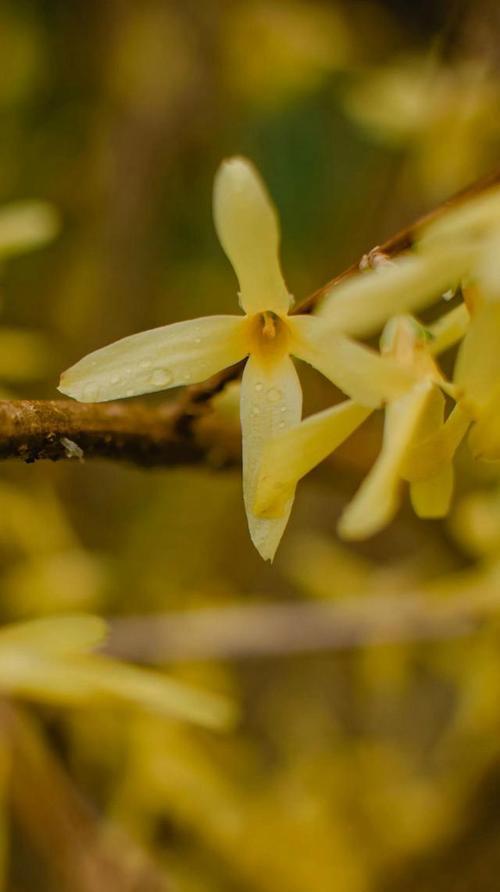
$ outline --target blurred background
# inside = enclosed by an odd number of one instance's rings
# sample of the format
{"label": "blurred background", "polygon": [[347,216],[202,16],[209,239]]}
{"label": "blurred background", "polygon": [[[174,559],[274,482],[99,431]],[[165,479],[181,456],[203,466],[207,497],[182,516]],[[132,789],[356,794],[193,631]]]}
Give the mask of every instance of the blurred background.
{"label": "blurred background", "polygon": [[[300,487],[295,511],[274,565],[263,564],[246,535],[239,471],[219,470],[223,455],[213,455],[213,468],[151,471],[104,463],[4,464],[0,480],[0,617],[3,624],[80,611],[111,617],[110,649],[124,660],[141,662],[235,700],[242,716],[233,730],[216,733],[138,709],[8,704],[0,714],[0,874],[8,892],[279,892],[497,892],[500,861],[500,475],[496,465],[473,465],[464,447],[458,456],[459,480],[452,514],[445,522],[418,521],[405,504],[391,528],[366,543],[348,548],[335,538],[336,519],[378,451],[382,418],[376,416]],[[495,0],[204,0],[0,0],[0,204],[33,198],[49,200],[62,216],[61,234],[49,245],[1,267],[0,386],[4,397],[55,398],[58,372],[90,350],[135,331],[204,314],[234,311],[237,283],[216,239],[210,213],[213,172],[225,155],[246,154],[259,166],[282,216],[284,276],[297,300],[306,296],[399,228],[500,163],[500,8]],[[303,367],[307,412],[338,400],[334,387]],[[238,435],[234,386],[217,401],[230,438]]]}

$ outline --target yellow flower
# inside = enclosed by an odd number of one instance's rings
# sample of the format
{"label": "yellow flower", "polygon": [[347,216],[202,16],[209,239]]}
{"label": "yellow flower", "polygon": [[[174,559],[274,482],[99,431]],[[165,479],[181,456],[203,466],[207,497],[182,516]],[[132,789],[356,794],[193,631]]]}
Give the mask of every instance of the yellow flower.
{"label": "yellow flower", "polygon": [[455,367],[454,380],[465,405],[475,421],[469,440],[473,453],[479,458],[500,459],[500,225],[500,190],[496,188],[447,213],[424,232],[422,244],[425,251],[429,246],[433,251],[447,250],[450,244],[470,255],[469,268],[464,281],[464,292],[471,309],[471,321],[459,351]]}
{"label": "yellow flower", "polygon": [[338,329],[332,332],[324,320],[307,315],[289,315],[292,299],[284,282],[279,261],[279,227],[276,213],[258,174],[250,162],[242,158],[233,158],[223,163],[216,176],[214,192],[214,217],[219,239],[238,277],[240,289],[239,297],[245,316],[220,315],[181,322],[131,336],[88,355],[62,375],[59,390],[77,399],[90,402],[133,396],[202,380],[247,357],[241,385],[241,419],[243,442],[243,479],[244,497],[250,532],[254,544],[265,559],[272,559],[287,523],[292,500],[278,519],[255,517],[253,506],[258,469],[263,448],[272,436],[297,424],[301,417],[302,393],[291,355],[308,362],[360,404],[373,407],[401,395],[414,380],[398,363],[354,342]]}
{"label": "yellow flower", "polygon": [[387,65],[367,72],[347,95],[346,104],[348,113],[378,141],[406,149],[413,176],[430,196],[439,197],[451,194],[477,175],[497,153],[500,131],[498,120],[500,97],[496,79],[489,76],[484,63],[471,61],[452,66],[435,65],[430,58],[409,56],[397,59]]}
{"label": "yellow flower", "polygon": [[107,628],[104,621],[92,615],[76,614],[35,620],[2,627],[0,631],[0,692],[5,695],[43,703],[78,706],[93,705],[105,702],[111,704],[123,704],[177,719],[181,719],[214,728],[223,728],[232,725],[237,715],[233,704],[219,695],[204,691],[157,672],[128,664],[91,651],[105,639]]}
{"label": "yellow flower", "polygon": [[0,210],[0,263],[8,258],[43,246],[54,238],[58,233],[60,226],[59,217],[52,205],[42,201],[27,201],[14,202],[4,206]]}
{"label": "yellow flower", "polygon": [[[386,408],[383,444],[378,459],[340,520],[339,531],[344,538],[361,539],[375,533],[390,521],[398,507],[401,480],[408,479],[414,508],[421,517],[440,517],[447,511],[453,487],[452,457],[468,427],[470,417],[458,405],[444,423],[445,399],[442,392],[449,390],[432,356],[448,347],[462,335],[467,316],[465,308],[460,306],[426,331],[411,317],[396,317],[388,323],[383,335],[382,350],[412,370],[415,377],[414,386],[405,394],[389,402]],[[345,440],[367,417],[371,410],[350,401],[345,402],[311,417],[271,442],[266,449],[262,461],[254,511],[267,516],[279,516],[299,480]],[[287,454],[286,466],[281,458]]]}

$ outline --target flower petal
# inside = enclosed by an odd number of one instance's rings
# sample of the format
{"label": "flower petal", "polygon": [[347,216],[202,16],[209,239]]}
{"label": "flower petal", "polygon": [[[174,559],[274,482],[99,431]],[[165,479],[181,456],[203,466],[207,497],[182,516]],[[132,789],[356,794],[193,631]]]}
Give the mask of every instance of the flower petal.
{"label": "flower petal", "polygon": [[410,484],[410,496],[413,507],[417,515],[422,518],[437,518],[444,517],[448,512],[453,493],[454,479],[454,472],[451,464],[446,464],[435,475]]}
{"label": "flower petal", "polygon": [[103,642],[107,634],[107,625],[101,618],[88,614],[75,614],[71,615],[37,619],[5,626],[0,629],[0,650],[5,647],[12,649],[28,649],[34,653],[60,657],[84,653],[96,647]]}
{"label": "flower petal", "polygon": [[477,459],[496,461],[500,459],[500,388],[497,387],[492,393],[491,397],[485,408],[481,412],[476,424],[473,426],[468,439],[468,443],[473,456]]}
{"label": "flower petal", "polygon": [[329,409],[311,416],[296,426],[274,437],[264,449],[254,508],[257,515],[269,517],[280,517],[293,497],[298,481],[336,449],[370,414],[371,410],[350,401],[346,401]]}
{"label": "flower petal", "polygon": [[167,389],[179,385],[201,381],[244,358],[249,351],[246,319],[236,316],[212,316],[177,323],[129,336],[87,355],[62,375],[59,391],[83,402],[99,402]]}
{"label": "flower petal", "polygon": [[435,322],[426,327],[430,336],[429,349],[431,353],[435,356],[447,350],[461,340],[465,335],[468,329],[470,321],[470,316],[469,311],[465,303],[461,304],[445,314]]}
{"label": "flower petal", "polygon": [[411,482],[417,482],[425,480],[433,476],[446,465],[451,463],[458,447],[466,434],[471,422],[471,415],[462,404],[458,403],[443,424],[444,399],[437,389],[436,394],[441,395],[442,403],[440,419],[432,426],[428,426],[427,431],[424,435],[421,429],[407,453],[402,471],[403,478]]}
{"label": "flower petal", "polygon": [[494,383],[500,379],[500,303],[484,303],[478,307],[471,319],[469,327],[459,351],[455,367],[454,381],[463,392],[465,402],[469,405],[474,414],[478,415],[486,407],[490,400]]}
{"label": "flower petal", "polygon": [[468,197],[466,201],[456,205],[440,215],[420,231],[420,240],[422,245],[437,245],[441,247],[444,242],[455,243],[460,239],[470,240],[478,237],[482,237],[489,228],[497,226],[500,218],[500,190],[497,186],[472,198]]}
{"label": "flower petal", "polygon": [[265,560],[272,560],[288,521],[293,501],[293,495],[283,507],[282,515],[276,519],[267,519],[256,516],[254,509],[260,465],[264,448],[273,436],[299,423],[302,409],[302,393],[299,380],[293,363],[288,355],[275,362],[263,363],[251,356],[245,366],[241,387],[241,409],[243,476],[243,492],[250,534],[255,546]]}
{"label": "flower petal", "polygon": [[354,400],[362,405],[376,408],[385,401],[397,399],[415,385],[415,376],[412,370],[403,366],[393,358],[381,356],[373,350],[357,343],[330,328],[321,318],[303,315],[289,318],[288,323],[292,336],[291,353],[310,364],[334,383],[337,387]]}
{"label": "flower petal", "polygon": [[240,302],[246,313],[251,314],[266,311],[273,311],[278,314],[287,314],[291,301],[280,269],[279,248],[280,235],[277,214],[258,172],[247,159],[235,157],[222,163],[215,178],[213,203],[215,224],[220,242],[236,273],[240,287]]}
{"label": "flower petal", "polygon": [[362,539],[374,534],[384,527],[392,518],[398,507],[401,472],[407,451],[411,443],[422,413],[425,409],[434,385],[429,381],[424,381],[416,386],[409,394],[389,405],[386,409],[383,443],[378,459],[351,502],[344,511],[338,525],[339,534],[345,539]]}
{"label": "flower petal", "polygon": [[101,703],[124,703],[137,708],[215,728],[233,725],[236,714],[233,704],[220,695],[199,689],[158,672],[133,666],[101,656],[83,656],[74,658],[52,657],[48,654],[12,647],[10,651],[6,648],[0,649],[0,690],[19,697],[46,703],[85,705],[93,705]]}
{"label": "flower petal", "polygon": [[404,256],[392,262],[350,277],[331,289],[320,305],[317,314],[330,322],[339,331],[360,337],[374,334],[393,315],[421,309],[433,302],[441,294],[457,284],[468,268],[468,252],[460,246],[460,250],[453,245],[446,244],[438,251]]}

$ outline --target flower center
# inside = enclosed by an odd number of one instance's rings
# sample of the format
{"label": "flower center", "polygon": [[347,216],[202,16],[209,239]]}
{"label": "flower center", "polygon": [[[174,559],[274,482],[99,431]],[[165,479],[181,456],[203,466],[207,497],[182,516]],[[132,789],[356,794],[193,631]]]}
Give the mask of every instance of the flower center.
{"label": "flower center", "polygon": [[271,361],[282,357],[288,352],[289,340],[289,328],[284,318],[271,311],[264,311],[249,318],[250,334],[252,345],[252,354],[264,361]]}

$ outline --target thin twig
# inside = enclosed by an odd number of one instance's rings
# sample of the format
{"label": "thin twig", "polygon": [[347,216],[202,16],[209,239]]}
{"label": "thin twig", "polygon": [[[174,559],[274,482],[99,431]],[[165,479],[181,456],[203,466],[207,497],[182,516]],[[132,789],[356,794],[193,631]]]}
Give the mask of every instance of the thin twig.
{"label": "thin twig", "polygon": [[274,657],[329,651],[334,652],[361,647],[447,639],[468,636],[478,629],[489,615],[499,613],[500,603],[495,587],[487,580],[478,579],[469,593],[449,600],[432,599],[427,592],[395,596],[350,597],[339,603],[264,603],[233,607],[207,607],[195,610],[114,619],[109,623],[110,635],[105,649],[115,656],[145,663],[162,663],[169,661]]}
{"label": "thin twig", "polygon": [[[202,383],[185,389],[180,396],[160,406],[138,401],[112,402],[105,404],[83,404],[65,400],[51,401],[0,401],[0,459],[20,458],[27,462],[43,459],[57,460],[68,458],[103,458],[126,461],[139,466],[167,466],[205,464],[227,467],[239,462],[239,454],[224,428],[210,410],[210,400],[241,373],[241,363]],[[500,183],[500,170],[473,184],[396,234],[374,250],[391,258],[411,248],[420,228],[453,207]],[[308,313],[337,285],[360,270],[358,262],[341,273],[297,306],[293,312]]]}

